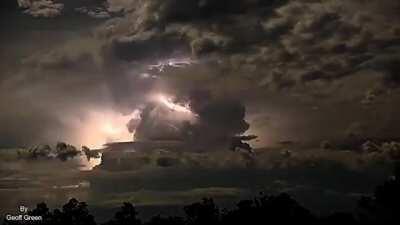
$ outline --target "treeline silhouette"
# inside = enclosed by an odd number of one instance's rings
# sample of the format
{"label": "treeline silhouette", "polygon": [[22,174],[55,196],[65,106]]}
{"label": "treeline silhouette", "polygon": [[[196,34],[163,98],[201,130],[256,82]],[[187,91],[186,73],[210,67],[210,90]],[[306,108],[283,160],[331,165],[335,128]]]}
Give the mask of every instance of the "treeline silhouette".
{"label": "treeline silhouette", "polygon": [[[138,218],[138,213],[135,207],[130,203],[124,203],[110,220],[101,225],[221,225],[244,224],[258,225],[265,224],[296,224],[335,225],[346,224],[350,225],[355,224],[361,225],[378,224],[400,224],[400,167],[398,163],[392,177],[376,188],[373,195],[362,197],[358,202],[355,212],[337,212],[327,216],[318,216],[302,206],[289,195],[284,193],[276,196],[265,195],[263,194],[253,199],[239,201],[235,208],[230,210],[220,210],[219,208],[211,198],[204,198],[201,202],[197,202],[190,205],[184,206],[185,217],[172,216],[166,217],[158,215],[151,218],[149,221],[143,222]],[[34,216],[42,216],[43,220],[29,223],[6,221],[2,224],[8,225],[17,224],[58,225],[96,225],[95,219],[89,212],[87,203],[72,199],[63,206],[61,210],[57,209],[51,212],[45,203],[38,204],[38,206],[27,214]]]}

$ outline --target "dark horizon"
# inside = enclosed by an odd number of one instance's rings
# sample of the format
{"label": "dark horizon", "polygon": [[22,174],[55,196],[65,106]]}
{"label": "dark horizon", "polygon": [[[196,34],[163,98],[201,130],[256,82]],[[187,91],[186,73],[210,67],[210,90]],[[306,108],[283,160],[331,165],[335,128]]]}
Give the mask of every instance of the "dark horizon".
{"label": "dark horizon", "polygon": [[[262,193],[250,199],[239,200],[235,205],[228,208],[223,208],[211,198],[207,197],[203,197],[201,201],[189,204],[182,207],[180,211],[165,213],[160,210],[147,217],[143,217],[140,212],[140,208],[129,202],[123,202],[119,208],[113,210],[114,216],[99,214],[95,217],[91,214],[89,206],[85,202],[81,202],[74,198],[71,199],[59,209],[50,210],[44,202],[37,204],[35,208],[23,214],[25,219],[31,221],[30,224],[67,224],[71,225],[76,224],[96,225],[94,224],[115,225],[121,225],[125,224],[136,225],[144,224],[149,225],[192,225],[211,224],[215,225],[220,224],[243,224],[251,221],[255,224],[273,223],[294,224],[292,223],[307,224],[335,224],[339,223],[352,224],[395,224],[400,221],[399,214],[399,201],[398,194],[400,186],[400,165],[398,161],[394,169],[393,176],[380,185],[376,187],[372,196],[362,196],[358,199],[355,207],[351,210],[345,210],[335,211],[324,214],[316,213],[306,208],[289,194],[285,193],[274,195]],[[11,214],[7,214],[3,220],[3,225],[16,224],[26,224],[18,222],[12,222],[13,218],[19,218]]]}

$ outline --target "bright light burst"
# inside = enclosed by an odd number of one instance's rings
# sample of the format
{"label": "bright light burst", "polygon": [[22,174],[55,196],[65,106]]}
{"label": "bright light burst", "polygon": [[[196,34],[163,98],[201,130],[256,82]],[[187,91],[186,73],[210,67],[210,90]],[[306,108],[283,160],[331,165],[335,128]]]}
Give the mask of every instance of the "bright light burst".
{"label": "bright light burst", "polygon": [[101,164],[102,160],[102,153],[100,153],[98,158],[92,158],[88,160],[86,156],[84,155],[80,155],[79,162],[80,160],[80,170],[83,171],[89,171],[95,169],[93,168]]}
{"label": "bright light burst", "polygon": [[158,101],[162,103],[164,105],[171,110],[179,112],[188,113],[192,114],[193,113],[190,109],[189,104],[182,105],[175,103],[174,103],[172,99],[167,97],[164,95],[159,95],[158,97]]}
{"label": "bright light burst", "polygon": [[157,64],[149,65],[148,68],[150,70],[156,70],[159,72],[163,72],[166,68],[170,67],[179,68],[183,68],[195,63],[196,63],[196,61],[191,59],[192,58],[173,58],[161,61],[160,60]]}
{"label": "bright light burst", "polygon": [[68,121],[77,131],[73,139],[75,140],[73,144],[78,145],[85,145],[91,148],[102,148],[104,144],[109,142],[122,141],[132,141],[133,135],[128,131],[127,127],[127,123],[132,119],[140,116],[139,110],[135,110],[132,114],[127,115],[123,115],[118,112],[115,112],[111,110],[95,110],[93,109],[84,116],[78,119],[74,118]]}

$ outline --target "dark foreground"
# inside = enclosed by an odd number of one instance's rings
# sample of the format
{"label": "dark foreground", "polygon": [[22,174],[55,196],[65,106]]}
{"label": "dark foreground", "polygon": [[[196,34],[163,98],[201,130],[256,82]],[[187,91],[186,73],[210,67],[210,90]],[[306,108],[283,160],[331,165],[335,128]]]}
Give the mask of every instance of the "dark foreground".
{"label": "dark foreground", "polygon": [[[322,217],[315,214],[302,206],[289,195],[284,193],[276,196],[271,196],[263,194],[253,199],[238,201],[236,208],[231,210],[221,209],[217,206],[211,198],[204,198],[201,202],[197,202],[184,207],[185,217],[179,217],[176,216],[164,217],[157,215],[153,217],[148,221],[141,221],[138,217],[138,213],[135,207],[130,203],[124,203],[111,219],[102,225],[214,225],[247,224],[255,225],[260,224],[350,224],[400,224],[400,164],[397,164],[394,175],[381,185],[375,188],[375,193],[371,196],[366,196],[359,199],[356,209],[351,212],[335,212],[327,216]],[[20,224],[55,225],[96,225],[95,218],[91,215],[85,202],[80,202],[76,199],[72,199],[60,209],[56,209],[51,212],[45,203],[39,203],[35,209],[27,213],[35,218],[42,217],[41,221],[31,222],[11,221],[3,220],[4,225]]]}

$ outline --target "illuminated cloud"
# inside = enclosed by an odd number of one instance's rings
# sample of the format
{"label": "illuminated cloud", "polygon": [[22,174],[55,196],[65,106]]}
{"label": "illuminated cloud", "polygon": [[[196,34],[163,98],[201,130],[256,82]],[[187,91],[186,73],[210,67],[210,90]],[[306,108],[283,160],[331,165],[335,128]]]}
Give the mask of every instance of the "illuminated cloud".
{"label": "illuminated cloud", "polygon": [[193,113],[190,109],[189,104],[185,104],[185,105],[178,104],[173,102],[172,98],[168,98],[167,96],[161,94],[159,95],[158,95],[156,99],[161,103],[167,107],[171,110],[184,113],[193,114]]}
{"label": "illuminated cloud", "polygon": [[50,0],[18,0],[18,3],[20,7],[25,9],[24,13],[28,14],[34,17],[39,17],[50,18],[55,17],[61,15],[62,11],[64,7],[64,4],[60,3],[55,3],[54,1]]}
{"label": "illuminated cloud", "polygon": [[127,126],[128,123],[132,118],[137,116],[137,113],[133,113],[128,115],[123,115],[120,113],[110,110],[102,110],[94,109],[89,111],[81,118],[69,117],[64,118],[64,122],[75,129],[76,129],[76,136],[72,138],[74,139],[74,144],[78,145],[84,145],[90,148],[102,148],[105,144],[110,142],[125,141],[132,141],[133,137],[131,133],[128,131]]}
{"label": "illuminated cloud", "polygon": [[155,70],[159,72],[164,72],[165,69],[172,68],[183,68],[189,66],[194,63],[196,63],[196,61],[189,58],[172,58],[162,61],[160,61],[156,64],[153,65],[149,65],[148,68],[150,71]]}

